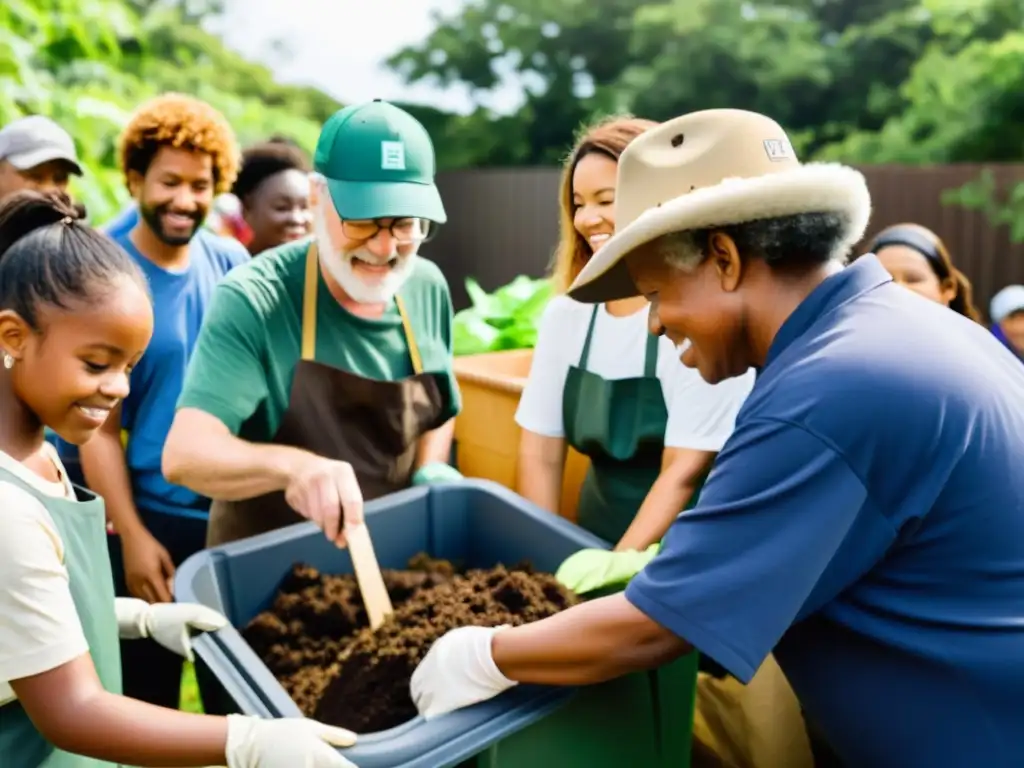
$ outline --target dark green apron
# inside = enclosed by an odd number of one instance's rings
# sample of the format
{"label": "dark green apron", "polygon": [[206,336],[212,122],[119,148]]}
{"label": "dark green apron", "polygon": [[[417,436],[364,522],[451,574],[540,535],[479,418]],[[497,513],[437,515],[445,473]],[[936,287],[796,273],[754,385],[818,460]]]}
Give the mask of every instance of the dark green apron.
{"label": "dark green apron", "polygon": [[609,381],[586,369],[599,305],[594,306],[578,366],[570,366],[563,392],[563,422],[567,443],[590,459],[591,463],[581,488],[577,517],[578,524],[612,544],[616,544],[628,528],[661,470],[668,413],[661,384],[656,374],[659,337],[648,333],[643,376]]}
{"label": "dark green apron", "polygon": [[[108,553],[104,503],[102,499],[89,491],[76,487],[77,501],[55,498],[41,492],[6,470],[0,469],[0,481],[13,483],[31,494],[47,509],[63,542],[71,592],[98,675],[105,690],[121,694],[121,671],[117,620],[115,612],[113,580]],[[48,743],[35,727],[18,701],[0,706],[0,765],[12,768],[98,768],[112,764],[60,751]]]}

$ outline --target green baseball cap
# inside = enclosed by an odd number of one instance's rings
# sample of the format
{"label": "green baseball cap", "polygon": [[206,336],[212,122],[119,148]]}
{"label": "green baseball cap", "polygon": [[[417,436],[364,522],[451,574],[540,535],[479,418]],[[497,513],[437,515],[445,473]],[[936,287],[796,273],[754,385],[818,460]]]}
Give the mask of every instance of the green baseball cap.
{"label": "green baseball cap", "polygon": [[391,104],[378,99],[371,102],[343,108],[329,118],[322,129],[315,152],[313,169],[325,177],[336,210],[342,219],[366,219],[400,217],[420,217],[442,225],[446,220],[446,215],[435,181],[436,162],[432,141],[424,126],[410,114]]}

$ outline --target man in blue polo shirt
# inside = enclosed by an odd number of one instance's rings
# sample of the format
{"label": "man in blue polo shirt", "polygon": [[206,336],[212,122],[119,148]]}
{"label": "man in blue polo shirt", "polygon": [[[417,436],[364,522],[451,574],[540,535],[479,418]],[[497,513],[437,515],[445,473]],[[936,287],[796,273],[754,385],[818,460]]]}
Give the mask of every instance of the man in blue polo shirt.
{"label": "man in blue polo shirt", "polygon": [[678,517],[658,554],[620,595],[594,600],[543,621],[512,629],[469,627],[452,631],[435,644],[412,678],[412,698],[428,718],[486,699],[519,682],[581,685],[656,666],[696,647],[746,683],[772,649],[812,722],[847,767],[1019,766],[1024,760],[1024,439],[1024,375],[1018,362],[981,326],[896,286],[870,254],[843,268],[843,259],[863,233],[871,208],[864,177],[848,167],[798,163],[783,129],[765,116],[734,110],[711,110],[668,121],[632,143],[619,162],[617,205],[619,230],[584,269],[570,292],[580,301],[599,302],[641,293],[649,298],[659,330],[685,347],[681,359],[713,383],[757,367],[760,374],[696,506]]}

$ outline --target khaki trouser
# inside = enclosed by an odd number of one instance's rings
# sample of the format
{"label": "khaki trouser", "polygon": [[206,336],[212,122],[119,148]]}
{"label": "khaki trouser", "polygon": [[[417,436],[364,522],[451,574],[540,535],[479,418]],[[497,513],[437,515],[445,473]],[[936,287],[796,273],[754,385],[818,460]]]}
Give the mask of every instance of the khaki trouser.
{"label": "khaki trouser", "polygon": [[720,768],[815,768],[805,724],[797,699],[773,656],[769,656],[747,686],[730,676],[720,680],[701,672],[698,677],[694,733],[694,768],[713,766]]}

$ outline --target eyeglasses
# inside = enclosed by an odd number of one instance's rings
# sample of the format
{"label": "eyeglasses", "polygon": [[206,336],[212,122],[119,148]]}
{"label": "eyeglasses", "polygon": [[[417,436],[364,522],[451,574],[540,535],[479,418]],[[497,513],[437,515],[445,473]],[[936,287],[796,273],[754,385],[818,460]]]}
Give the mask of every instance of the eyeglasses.
{"label": "eyeglasses", "polygon": [[436,232],[436,228],[429,220],[421,218],[400,218],[392,220],[390,224],[384,224],[377,220],[341,220],[344,235],[351,240],[368,240],[373,238],[382,230],[387,230],[398,244],[407,244],[422,243],[431,239]]}

